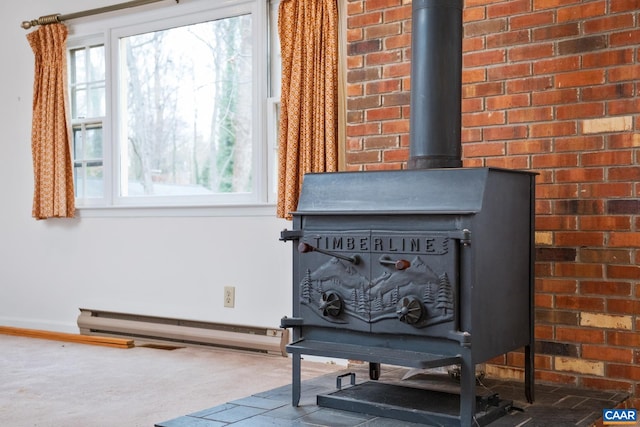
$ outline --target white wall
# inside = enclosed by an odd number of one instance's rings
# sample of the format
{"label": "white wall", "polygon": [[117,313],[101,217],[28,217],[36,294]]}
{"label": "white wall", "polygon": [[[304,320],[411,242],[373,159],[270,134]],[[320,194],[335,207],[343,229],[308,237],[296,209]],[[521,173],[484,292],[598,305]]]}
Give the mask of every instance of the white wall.
{"label": "white wall", "polygon": [[[33,56],[20,23],[25,20],[52,13],[70,13],[121,2],[108,0],[23,0],[1,3],[0,43],[3,65],[0,69],[0,198],[0,325],[77,332],[76,320],[80,307],[207,321],[278,327],[280,317],[291,313],[291,243],[278,242],[279,231],[292,225],[275,217],[275,207],[265,215],[235,216],[233,212],[225,216],[203,217],[81,217],[76,219],[36,221],[31,216],[33,181],[30,140],[33,75]],[[236,308],[223,308],[223,288],[226,284],[236,286]]]}

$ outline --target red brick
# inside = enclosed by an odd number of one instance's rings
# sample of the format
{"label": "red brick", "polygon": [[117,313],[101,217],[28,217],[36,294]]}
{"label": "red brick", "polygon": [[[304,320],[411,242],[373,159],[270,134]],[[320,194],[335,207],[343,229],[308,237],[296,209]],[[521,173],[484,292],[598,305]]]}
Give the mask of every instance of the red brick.
{"label": "red brick", "polygon": [[545,199],[557,199],[576,198],[578,194],[578,185],[571,185],[567,184],[563,185],[555,184],[548,185],[538,185],[536,189],[536,194],[538,198]]}
{"label": "red brick", "polygon": [[505,157],[492,157],[486,159],[485,164],[488,167],[523,170],[530,168],[528,157],[524,156],[507,156]]}
{"label": "red brick", "polygon": [[398,34],[400,35],[387,37],[384,40],[384,48],[388,50],[395,49],[409,48],[411,45],[411,38],[410,34]]}
{"label": "red brick", "polygon": [[474,128],[472,129],[462,129],[461,138],[463,143],[473,142],[477,142],[482,140],[482,129],[480,128]]}
{"label": "red brick", "polygon": [[522,79],[508,80],[506,83],[507,93],[529,92],[544,91],[549,89],[553,87],[552,78],[548,76],[544,76],[542,77],[538,77]]}
{"label": "red brick", "polygon": [[508,141],[527,138],[528,134],[527,127],[525,126],[501,126],[497,127],[489,127],[485,128],[484,132],[484,136],[485,140],[489,141],[500,140],[506,140]]}
{"label": "red brick", "polygon": [[633,279],[637,280],[640,279],[640,266],[632,265],[607,265],[606,268],[607,277],[614,279]]}
{"label": "red brick", "polygon": [[605,15],[607,2],[604,0],[583,4],[569,7],[558,8],[557,17],[558,22],[562,22],[579,20],[583,20],[587,18]]}
{"label": "red brick", "polygon": [[496,156],[501,156],[505,154],[505,147],[504,143],[481,143],[477,144],[464,144],[463,149],[464,157],[473,157]]}
{"label": "red brick", "polygon": [[481,51],[486,49],[486,41],[484,37],[477,37],[473,38],[464,38],[462,44],[462,52],[464,53],[477,51]]}
{"label": "red brick", "polygon": [[555,215],[553,216],[539,216],[536,220],[536,230],[577,230],[577,220],[576,216],[559,216]]}
{"label": "red brick", "polygon": [[409,119],[398,120],[388,121],[382,122],[382,134],[406,133],[408,133],[409,129]]}
{"label": "red brick", "polygon": [[583,101],[588,101],[605,100],[627,98],[635,96],[634,85],[630,83],[617,83],[619,84],[607,85],[603,85],[596,87],[586,87],[581,89],[582,97]]}
{"label": "red brick", "polygon": [[557,138],[555,141],[555,150],[559,152],[576,151],[583,152],[587,151],[600,150],[604,148],[604,136],[574,136],[576,137]]}
{"label": "red brick", "polygon": [[463,22],[468,23],[468,22],[479,21],[486,19],[486,11],[485,7],[472,7],[466,6],[468,7],[463,8]]}
{"label": "red brick", "polygon": [[531,64],[525,63],[520,63],[518,64],[510,64],[502,66],[498,66],[492,67],[488,69],[487,76],[488,80],[498,80],[511,79],[521,77],[530,76],[532,73]]}
{"label": "red brick", "polygon": [[385,108],[372,109],[366,110],[365,116],[367,121],[375,121],[384,120],[397,119],[401,117],[401,109],[398,107],[383,107]]}
{"label": "red brick", "polygon": [[407,77],[410,73],[410,63],[403,63],[399,64],[394,64],[386,65],[382,67],[382,78],[387,79],[401,77]]}
{"label": "red brick", "polygon": [[640,381],[640,366],[625,365],[619,364],[608,364],[606,371],[607,377],[614,378],[620,378],[628,380]]}
{"label": "red brick", "polygon": [[515,45],[529,43],[530,41],[530,34],[528,30],[515,30],[517,31],[502,32],[494,34],[490,34],[486,36],[486,47],[490,49]]}
{"label": "red brick", "polygon": [[623,46],[631,45],[632,46],[638,45],[640,42],[640,30],[630,30],[628,31],[622,31],[617,33],[611,34],[609,38],[610,42],[610,47]]}
{"label": "red brick", "polygon": [[464,85],[462,89],[462,97],[465,98],[481,97],[484,96],[499,95],[504,93],[503,82],[492,82],[490,83],[483,83],[467,85]]}
{"label": "red brick", "polygon": [[[604,235],[600,232],[582,232],[584,231],[572,232],[557,232],[555,236],[556,240],[556,244],[563,246],[602,246],[604,242]],[[567,270],[573,267],[566,267]],[[591,267],[586,267],[588,271]],[[576,266],[577,270],[580,267]]]}
{"label": "red brick", "polygon": [[506,58],[505,49],[494,49],[496,50],[467,53],[463,55],[463,67],[467,67],[469,68],[473,67],[486,66],[495,64],[504,63]]}
{"label": "red brick", "polygon": [[483,113],[471,113],[465,114],[462,118],[462,125],[466,127],[484,126],[504,124],[506,121],[504,112],[487,112]]}
{"label": "red brick", "polygon": [[633,363],[633,350],[626,348],[618,348],[606,346],[598,346],[587,344],[582,345],[582,357],[587,359],[626,363]]}
{"label": "red brick", "polygon": [[400,88],[400,80],[393,79],[391,80],[380,80],[375,82],[367,83],[365,86],[365,95],[377,95],[383,93],[393,92],[397,92]]}
{"label": "red brick", "polygon": [[530,132],[530,136],[535,138],[540,137],[562,136],[575,135],[577,132],[577,126],[575,122],[570,121],[568,122],[554,122],[548,123],[532,124],[529,126]]}
{"label": "red brick", "polygon": [[543,11],[545,12],[531,13],[520,16],[514,16],[509,19],[510,28],[514,29],[527,28],[531,28],[540,27],[546,24],[550,24],[554,22],[555,17],[555,13],[552,11]]}
{"label": "red brick", "polygon": [[391,22],[401,20],[406,20],[410,19],[411,15],[411,6],[407,5],[399,7],[384,11],[384,22]]}
{"label": "red brick", "polygon": [[401,0],[366,0],[364,3],[366,11],[370,11],[375,10],[399,6],[401,4]]}
{"label": "red brick", "polygon": [[558,214],[578,214],[583,215],[604,214],[604,202],[601,200],[580,200],[574,199],[572,200],[559,200],[554,202],[554,211]]}
{"label": "red brick", "polygon": [[[627,64],[633,63],[633,49],[620,49],[618,50],[610,50],[602,52],[592,53],[583,55],[582,64],[583,68],[602,67]],[[612,81],[611,76],[612,71],[616,70],[616,69],[608,71],[609,80]]]}
{"label": "red brick", "polygon": [[508,50],[507,54],[509,61],[518,61],[533,60],[543,58],[547,58],[553,56],[554,52],[554,48],[553,44],[549,43],[546,44],[539,43],[529,46],[514,47]]}
{"label": "red brick", "polygon": [[602,198],[625,197],[631,196],[633,192],[633,184],[620,182],[621,183],[615,183],[581,184],[581,196],[588,198]]}
{"label": "red brick", "polygon": [[346,153],[346,159],[348,163],[352,164],[371,163],[375,163],[380,162],[381,158],[379,151],[365,151],[363,152],[352,152]]}
{"label": "red brick", "polygon": [[486,81],[486,70],[481,68],[476,69],[463,70],[462,75],[462,79],[463,85],[471,83],[475,83],[482,82]]}
{"label": "red brick", "polygon": [[347,135],[352,137],[355,136],[359,136],[379,134],[380,132],[380,128],[379,124],[375,123],[367,123],[359,125],[347,125]]}
{"label": "red brick", "polygon": [[506,30],[508,26],[506,18],[497,18],[499,19],[486,20],[475,22],[466,23],[464,26],[464,33],[465,37],[473,37],[480,36],[502,32]]}
{"label": "red brick", "polygon": [[578,3],[582,0],[533,0],[533,11],[537,10],[546,9],[556,8],[572,4]]}
{"label": "red brick", "polygon": [[[631,293],[631,287],[629,283],[614,281],[583,281],[580,282],[580,293],[584,295],[594,294],[599,295],[614,296],[629,296]],[[584,262],[590,262],[589,259],[585,259],[582,255],[582,251],[580,251],[580,259]],[[609,299],[607,301],[607,312],[611,309],[610,305],[613,300]],[[619,309],[617,312],[620,313]]]}
{"label": "red brick", "polygon": [[531,5],[530,0],[514,0],[487,6],[487,14],[488,18],[494,18],[506,16],[508,17],[514,15],[522,14],[531,11]]}
{"label": "red brick", "polygon": [[581,154],[581,164],[585,166],[606,165],[629,165],[633,163],[633,151],[623,150],[625,151],[603,151],[591,153],[585,153]]}
{"label": "red brick", "polygon": [[347,28],[354,28],[367,27],[371,25],[378,24],[382,23],[382,14],[379,12],[373,12],[375,13],[370,13],[355,15],[347,18]]}
{"label": "red brick", "polygon": [[607,331],[606,341],[608,345],[628,347],[640,347],[640,333],[636,332],[610,331]]}
{"label": "red brick", "polygon": [[402,53],[398,50],[393,51],[389,51],[377,52],[370,53],[365,56],[365,62],[367,66],[380,65],[402,62]]}
{"label": "red brick", "polygon": [[488,110],[494,110],[509,109],[521,107],[525,107],[530,105],[530,98],[529,94],[522,93],[518,94],[508,95],[504,95],[493,97],[487,98],[486,105]]}
{"label": "red brick", "polygon": [[397,149],[395,150],[387,150],[383,151],[383,157],[382,159],[383,163],[394,162],[402,162],[406,161],[409,157],[409,149]]}
{"label": "red brick", "polygon": [[538,92],[532,94],[532,105],[558,105],[565,104],[574,103],[578,101],[578,89],[564,89],[562,90],[556,90],[544,92]]}
{"label": "red brick", "polygon": [[553,58],[546,60],[541,60],[533,62],[533,75],[552,74],[561,72],[572,71],[576,70],[580,68],[580,57],[576,55],[577,56],[570,56]]}
{"label": "red brick", "polygon": [[546,154],[536,155],[532,156],[532,167],[537,169],[538,168],[549,168],[578,166],[578,154],[572,153],[553,153],[551,154]]}
{"label": "red brick", "polygon": [[631,222],[629,217],[621,216],[590,216],[580,218],[580,230],[629,230],[631,226]]}
{"label": "red brick", "polygon": [[528,139],[524,141],[510,141],[507,146],[507,152],[509,155],[542,153],[550,151],[551,143],[550,139],[544,139],[536,140],[532,139]]}
{"label": "red brick", "polygon": [[480,98],[470,98],[462,100],[461,110],[463,114],[467,113],[484,111],[484,99]]}
{"label": "red brick", "polygon": [[576,292],[577,288],[577,284],[575,280],[546,279],[541,280],[536,280],[536,292],[555,293],[563,293],[572,294]]}
{"label": "red brick", "polygon": [[614,115],[633,114],[640,113],[640,99],[632,99],[628,100],[621,100],[613,101],[608,104],[608,110],[609,115]]}
{"label": "red brick", "polygon": [[605,335],[603,331],[594,329],[572,328],[557,326],[556,329],[556,339],[560,341],[586,343],[599,344],[605,342]]}
{"label": "red brick", "polygon": [[[582,25],[585,34],[601,33],[608,32],[612,30],[619,30],[625,28],[633,28],[635,19],[632,13],[628,13],[623,15],[604,15],[604,17],[600,18],[586,20]],[[623,3],[622,1],[614,2],[615,3]],[[611,5],[612,9],[615,6]]]}
{"label": "red brick", "polygon": [[[629,264],[631,260],[630,253],[628,250],[622,249],[600,249],[580,248],[580,261],[585,262],[603,263],[612,264]],[[585,219],[588,217],[583,217],[580,219]]]}
{"label": "red brick", "polygon": [[599,102],[597,103],[583,103],[561,106],[556,106],[556,116],[558,120],[566,120],[580,118],[586,118],[603,117],[605,114],[605,107],[603,102]]}
{"label": "red brick", "polygon": [[632,166],[634,167],[629,167],[609,168],[608,175],[608,179],[612,181],[640,181],[640,167]]}
{"label": "red brick", "polygon": [[368,137],[364,139],[363,144],[365,150],[393,148],[398,147],[399,143],[399,138],[395,135],[380,135],[382,136]]}
{"label": "red brick", "polygon": [[634,12],[640,9],[640,0],[620,0],[613,2],[610,6],[610,12],[615,13],[627,11],[632,11]]}
{"label": "red brick", "polygon": [[531,108],[526,108],[514,110],[507,111],[508,122],[511,123],[537,122],[542,121],[550,121],[553,117],[553,111],[552,107],[541,107],[533,108],[529,107]]}
{"label": "red brick", "polygon": [[573,168],[569,169],[565,169],[557,170],[555,175],[557,183],[570,182],[599,182],[604,180],[604,169],[600,168]]}
{"label": "red brick", "polygon": [[538,339],[553,339],[554,335],[552,326],[542,325],[535,325],[535,329],[534,334],[537,340]]}
{"label": "red brick", "polygon": [[605,81],[605,70],[595,70],[579,71],[567,73],[562,73],[555,76],[556,88],[565,88],[583,86],[591,86],[603,84]]}
{"label": "red brick", "polygon": [[608,147],[611,149],[628,148],[632,148],[637,147],[640,143],[640,135],[632,133],[627,132],[629,133],[613,134],[607,136],[609,142]]}
{"label": "red brick", "polygon": [[[603,277],[603,269],[601,265],[597,264],[565,263],[556,263],[554,271],[557,277],[574,277],[578,278],[582,277],[587,278],[599,278]],[[571,245],[571,241],[561,240],[556,236],[556,241],[560,240],[557,244],[565,246]],[[570,308],[570,307],[562,305],[559,301],[556,300],[557,307],[562,308]],[[596,307],[588,306],[576,307],[574,308],[589,309],[596,309]],[[569,234],[582,235],[586,233],[578,232],[572,233],[561,233],[565,235]]]}
{"label": "red brick", "polygon": [[533,32],[533,40],[535,41],[550,40],[568,37],[572,37],[576,36],[580,34],[580,28],[578,23],[566,23],[568,24],[563,24],[543,27],[534,29]]}
{"label": "red brick", "polygon": [[[628,299],[611,299],[613,298],[607,300],[607,312],[611,314],[628,314],[633,315],[637,314],[640,309],[640,301],[636,300]],[[633,345],[630,342],[629,345]]]}

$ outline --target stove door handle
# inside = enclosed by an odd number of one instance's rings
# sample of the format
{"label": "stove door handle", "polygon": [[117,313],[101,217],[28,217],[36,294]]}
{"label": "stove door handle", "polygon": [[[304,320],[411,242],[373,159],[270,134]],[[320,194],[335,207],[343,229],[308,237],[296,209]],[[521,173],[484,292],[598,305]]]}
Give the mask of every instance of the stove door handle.
{"label": "stove door handle", "polygon": [[309,244],[304,242],[300,242],[298,246],[298,251],[301,253],[317,252],[353,263],[355,265],[359,264],[359,259],[357,255],[352,256],[348,256],[344,255],[338,253],[317,248]]}
{"label": "stove door handle", "polygon": [[383,257],[379,259],[380,264],[385,265],[389,265],[393,266],[398,270],[404,270],[410,267],[411,265],[410,261],[409,261],[402,259],[397,260],[393,260],[387,257]]}

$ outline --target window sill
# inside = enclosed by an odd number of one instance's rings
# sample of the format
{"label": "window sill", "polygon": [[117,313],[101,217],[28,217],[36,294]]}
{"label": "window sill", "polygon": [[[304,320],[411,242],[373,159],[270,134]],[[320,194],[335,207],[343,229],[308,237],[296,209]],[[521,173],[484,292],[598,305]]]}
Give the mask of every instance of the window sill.
{"label": "window sill", "polygon": [[76,206],[76,218],[112,218],[153,217],[275,217],[276,213],[276,208],[275,204],[239,204],[235,205],[199,206],[114,206],[107,207],[85,206]]}

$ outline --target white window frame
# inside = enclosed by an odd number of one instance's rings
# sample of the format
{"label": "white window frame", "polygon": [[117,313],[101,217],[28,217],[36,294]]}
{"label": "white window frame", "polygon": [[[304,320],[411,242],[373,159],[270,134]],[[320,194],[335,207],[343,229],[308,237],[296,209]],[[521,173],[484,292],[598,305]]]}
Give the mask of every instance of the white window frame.
{"label": "white window frame", "polygon": [[[271,73],[270,68],[279,74],[279,68],[272,65],[274,56],[269,57],[271,36],[266,36],[277,30],[271,11],[278,0],[227,0],[214,2],[207,0],[194,0],[178,4],[172,3],[132,9],[103,18],[82,19],[69,23],[70,33],[67,45],[68,50],[88,45],[105,44],[106,88],[106,106],[107,116],[103,118],[103,138],[104,198],[75,199],[80,216],[217,216],[274,215],[277,185],[275,178],[277,138],[277,99],[273,98],[270,87],[274,77]],[[121,197],[119,193],[120,165],[119,143],[114,139],[119,131],[118,84],[117,79],[119,63],[118,43],[121,37],[204,21],[240,15],[251,13],[254,36],[253,54],[253,72],[254,76],[253,101],[258,107],[253,110],[253,162],[253,192],[248,194],[228,194],[199,197],[182,196],[178,197],[161,196],[157,197]]]}

